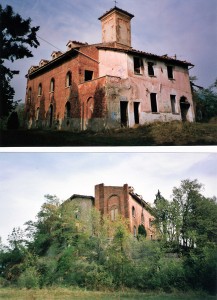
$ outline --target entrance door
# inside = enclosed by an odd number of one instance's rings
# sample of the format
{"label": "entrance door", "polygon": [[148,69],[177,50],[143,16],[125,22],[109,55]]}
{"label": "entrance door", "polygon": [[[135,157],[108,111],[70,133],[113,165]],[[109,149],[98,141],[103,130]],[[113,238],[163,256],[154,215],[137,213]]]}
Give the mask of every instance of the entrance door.
{"label": "entrance door", "polygon": [[128,125],[128,101],[120,101],[120,107],[121,123],[121,127],[127,127]]}
{"label": "entrance door", "polygon": [[180,98],[180,107],[182,120],[183,122],[187,121],[187,115],[190,105],[191,104],[187,101],[186,96],[185,98],[184,96]]}
{"label": "entrance door", "polygon": [[134,116],[135,124],[139,124],[139,107],[140,103],[138,102],[134,102]]}

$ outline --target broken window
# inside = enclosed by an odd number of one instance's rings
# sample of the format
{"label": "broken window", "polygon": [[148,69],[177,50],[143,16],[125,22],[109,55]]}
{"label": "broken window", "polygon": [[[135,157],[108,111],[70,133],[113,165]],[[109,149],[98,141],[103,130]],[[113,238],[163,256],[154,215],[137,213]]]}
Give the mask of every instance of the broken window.
{"label": "broken window", "polygon": [[143,63],[143,59],[139,57],[134,57],[134,73],[137,74],[143,74],[144,68]]}
{"label": "broken window", "polygon": [[94,79],[93,78],[93,71],[87,70],[85,70],[85,72],[84,76],[85,74],[84,78],[85,76],[84,80],[87,81]]}
{"label": "broken window", "polygon": [[138,102],[134,102],[134,114],[135,124],[139,124],[139,107],[140,103]]}
{"label": "broken window", "polygon": [[68,71],[66,77],[66,87],[68,87],[72,85],[72,75],[70,71]]}
{"label": "broken window", "polygon": [[42,84],[40,83],[38,87],[38,96],[41,96],[42,94]]}
{"label": "broken window", "polygon": [[54,78],[52,78],[50,84],[50,92],[54,92],[55,86],[55,82]]}
{"label": "broken window", "polygon": [[156,113],[157,111],[157,94],[155,93],[151,93],[150,95],[151,105],[151,109],[153,113]]}
{"label": "broken window", "polygon": [[150,76],[154,76],[154,63],[152,62],[148,62],[148,75]]}
{"label": "broken window", "polygon": [[171,107],[172,113],[175,114],[176,112],[176,96],[174,95],[170,95]]}
{"label": "broken window", "polygon": [[173,79],[174,78],[173,75],[173,66],[167,66],[167,71],[168,77],[169,79]]}

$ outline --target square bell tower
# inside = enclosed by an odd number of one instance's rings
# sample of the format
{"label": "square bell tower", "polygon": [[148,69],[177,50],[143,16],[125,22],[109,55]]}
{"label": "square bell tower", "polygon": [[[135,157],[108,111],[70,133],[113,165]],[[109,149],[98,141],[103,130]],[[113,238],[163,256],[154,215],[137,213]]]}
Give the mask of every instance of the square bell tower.
{"label": "square bell tower", "polygon": [[111,44],[116,47],[131,48],[131,19],[135,16],[123,10],[115,6],[115,7],[108,11],[99,18],[101,22],[102,28],[102,43]]}

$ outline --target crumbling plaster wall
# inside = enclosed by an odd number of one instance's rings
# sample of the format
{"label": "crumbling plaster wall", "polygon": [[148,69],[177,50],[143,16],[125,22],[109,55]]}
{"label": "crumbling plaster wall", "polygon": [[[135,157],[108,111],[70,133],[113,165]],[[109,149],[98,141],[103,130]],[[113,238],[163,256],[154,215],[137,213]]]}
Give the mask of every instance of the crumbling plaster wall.
{"label": "crumbling plaster wall", "polygon": [[[108,75],[119,78],[108,80],[106,87],[106,95],[108,111],[108,127],[113,127],[120,126],[120,101],[128,101],[128,126],[132,128],[135,124],[134,107],[133,102],[139,102],[139,123],[142,124],[157,121],[164,121],[181,120],[180,103],[180,98],[184,96],[190,104],[187,116],[187,121],[194,121],[193,104],[188,71],[187,68],[176,66],[173,67],[174,79],[168,79],[167,70],[167,65],[163,62],[159,61],[155,63],[154,68],[155,76],[148,76],[148,60],[143,57],[143,63],[144,67],[141,74],[135,74],[134,71],[133,56],[122,53],[106,50],[99,50],[99,57],[100,62],[99,69],[99,74],[103,76]],[[150,93],[157,93],[157,105],[158,111],[154,114],[151,108]],[[170,95],[176,95],[176,113],[172,113]]]}

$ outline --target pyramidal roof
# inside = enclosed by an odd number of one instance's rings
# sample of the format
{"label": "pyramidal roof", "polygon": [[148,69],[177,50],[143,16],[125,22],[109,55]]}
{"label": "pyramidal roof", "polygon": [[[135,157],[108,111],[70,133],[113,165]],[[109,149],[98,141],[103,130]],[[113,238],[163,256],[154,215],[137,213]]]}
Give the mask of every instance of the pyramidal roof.
{"label": "pyramidal roof", "polygon": [[108,11],[104,13],[101,17],[97,18],[100,20],[107,15],[113,12],[114,11],[116,11],[129,16],[131,19],[135,16],[134,15],[126,11],[121,9],[116,6],[114,7]]}

